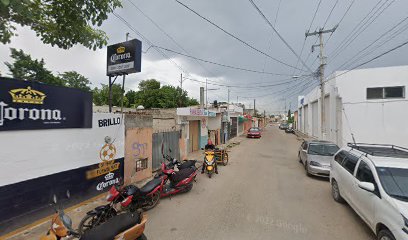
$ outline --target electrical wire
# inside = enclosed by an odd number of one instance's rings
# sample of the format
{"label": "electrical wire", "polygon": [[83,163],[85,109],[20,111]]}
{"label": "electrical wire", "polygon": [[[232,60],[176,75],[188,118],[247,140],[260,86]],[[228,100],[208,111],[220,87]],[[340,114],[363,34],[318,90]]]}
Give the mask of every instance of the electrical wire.
{"label": "electrical wire", "polygon": [[[343,15],[338,24],[338,26],[341,26],[341,24],[347,14],[355,2],[355,0],[352,0],[350,4]],[[325,44],[326,45],[331,38],[334,33],[335,32],[333,32],[326,41]]]}
{"label": "electrical wire", "polygon": [[288,74],[278,73],[267,72],[258,70],[249,69],[235,66],[219,63],[212,61],[203,59],[185,54],[166,48],[158,46],[153,46],[153,48],[157,48],[170,52],[183,56],[190,58],[207,63],[220,66],[222,67],[229,68],[242,71],[257,73],[262,74],[273,75],[288,76],[292,76]]}
{"label": "electrical wire", "polygon": [[272,29],[281,40],[289,49],[297,58],[303,65],[305,67],[310,71],[308,72],[313,72],[305,63],[300,57],[294,50],[290,45],[281,35],[276,29],[273,25],[256,4],[254,1],[255,0],[248,0],[261,16],[265,21]]}
{"label": "electrical wire", "polygon": [[[367,50],[373,45],[395,29],[402,24],[407,20],[408,20],[408,17],[406,17],[403,19],[395,25],[390,29],[385,32],[381,35],[375,40],[357,53],[352,57],[346,61],[339,67],[338,66],[338,70],[347,65],[348,66],[353,65],[353,64],[361,59],[371,53],[371,51],[369,51],[365,54],[359,57],[360,54]],[[398,30],[391,35],[388,39],[373,47],[372,49],[377,49],[381,46],[390,41],[408,29],[408,24],[407,24],[403,26]],[[359,58],[355,59],[357,57]]]}
{"label": "electrical wire", "polygon": [[[295,68],[297,67],[291,65],[276,58],[264,52],[253,46],[247,42],[243,40],[226,30],[213,22],[207,18],[203,16],[196,11],[185,4],[179,1],[180,0],[175,0],[176,2],[185,8],[199,17],[209,23],[223,32],[229,36],[240,42],[246,46],[259,53],[271,59],[288,67],[297,69]],[[299,71],[300,69],[297,68]]]}
{"label": "electrical wire", "polygon": [[[379,6],[383,0],[380,0],[363,19],[359,22],[347,36],[337,47],[333,52],[328,55],[334,57],[331,57],[330,61],[333,61],[337,56],[343,52],[342,50],[344,49],[352,43],[355,39],[357,37],[376,19],[379,17],[384,10],[390,6],[385,7],[379,14],[377,14],[381,9],[389,0],[385,0],[385,1],[382,5],[377,8],[378,4]],[[372,19],[374,20],[370,23],[367,23]],[[393,0],[391,3],[394,1],[396,0]],[[361,29],[364,28],[363,30]]]}
{"label": "electrical wire", "polygon": [[[375,57],[371,58],[371,59],[360,64],[359,64],[351,69],[343,72],[339,74],[329,78],[324,81],[325,82],[327,82],[333,79],[348,73],[353,70],[360,67],[365,65],[390,53],[402,47],[403,47],[408,44],[408,40],[404,42],[395,47],[384,52],[380,54]],[[332,74],[334,73],[333,71]]]}
{"label": "electrical wire", "polygon": [[[396,1],[394,0],[393,0],[383,9],[381,11],[376,17],[372,19],[370,23],[367,24],[364,28],[365,29],[359,30],[358,34],[357,34],[349,41],[347,45],[343,47],[343,49],[347,49],[348,46],[364,32],[379,16]],[[333,60],[344,51],[340,51],[330,60]]]}
{"label": "electrical wire", "polygon": [[336,1],[329,14],[325,21],[324,26],[323,24],[323,29],[324,29],[333,12],[339,1],[340,0],[336,0]]}

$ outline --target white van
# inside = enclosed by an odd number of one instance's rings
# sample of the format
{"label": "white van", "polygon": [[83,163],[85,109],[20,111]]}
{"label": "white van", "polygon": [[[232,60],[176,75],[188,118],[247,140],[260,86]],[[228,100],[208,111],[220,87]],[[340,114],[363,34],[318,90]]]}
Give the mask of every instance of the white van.
{"label": "white van", "polygon": [[361,144],[348,144],[348,146],[341,149],[337,152],[331,162],[330,180],[332,188],[332,195],[335,201],[340,202],[346,201],[365,222],[366,222],[376,235],[378,240],[408,240],[408,149],[391,145]]}

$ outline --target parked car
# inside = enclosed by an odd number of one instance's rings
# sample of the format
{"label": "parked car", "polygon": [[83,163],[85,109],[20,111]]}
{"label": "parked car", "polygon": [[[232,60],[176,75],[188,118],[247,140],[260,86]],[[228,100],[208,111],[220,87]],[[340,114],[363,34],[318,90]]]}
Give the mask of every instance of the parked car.
{"label": "parked car", "polygon": [[292,124],[288,124],[290,125],[285,129],[285,133],[294,133],[293,125]]}
{"label": "parked car", "polygon": [[325,177],[329,177],[330,173],[330,163],[334,155],[340,148],[335,144],[327,141],[322,141],[312,140],[310,141],[305,141],[301,144],[298,155],[300,161],[304,166],[307,175],[312,175]]}
{"label": "parked car", "polygon": [[247,137],[250,138],[261,138],[261,132],[260,128],[254,127],[252,128],[250,128],[247,133]]}
{"label": "parked car", "polygon": [[288,123],[284,122],[282,122],[281,124],[280,122],[279,129],[284,130],[288,128]]}
{"label": "parked car", "polygon": [[355,144],[348,144],[348,146],[341,149],[335,156],[331,163],[331,167],[330,180],[332,188],[332,195],[335,201],[340,202],[346,201],[354,210],[368,225],[376,235],[378,240],[404,240],[408,239],[408,149],[391,145]]}

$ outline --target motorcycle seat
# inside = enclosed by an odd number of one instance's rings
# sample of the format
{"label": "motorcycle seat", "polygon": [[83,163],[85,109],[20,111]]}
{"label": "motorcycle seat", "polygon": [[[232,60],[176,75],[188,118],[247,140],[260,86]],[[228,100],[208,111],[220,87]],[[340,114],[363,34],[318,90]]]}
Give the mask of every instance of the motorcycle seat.
{"label": "motorcycle seat", "polygon": [[155,178],[153,179],[144,185],[140,190],[142,194],[146,194],[150,192],[155,188],[161,184],[162,180],[161,178]]}
{"label": "motorcycle seat", "polygon": [[184,169],[179,170],[181,171],[176,172],[170,176],[170,179],[173,184],[177,183],[183,180],[184,179],[188,178],[191,174],[195,172],[195,169],[191,168],[186,168]]}

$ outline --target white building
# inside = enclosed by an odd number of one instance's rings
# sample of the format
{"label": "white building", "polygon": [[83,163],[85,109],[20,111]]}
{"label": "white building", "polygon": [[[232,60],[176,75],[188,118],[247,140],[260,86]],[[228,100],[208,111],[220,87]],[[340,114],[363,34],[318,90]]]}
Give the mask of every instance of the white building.
{"label": "white building", "polygon": [[408,66],[391,67],[364,69],[353,70],[347,73],[341,72],[336,72],[325,85],[325,123],[323,127],[324,134],[322,134],[321,127],[320,87],[317,87],[305,96],[300,96],[298,104],[298,130],[310,136],[331,141],[336,143],[340,146],[344,146],[347,142],[353,142],[352,134],[356,142],[390,144],[398,145],[408,147],[408,128],[406,119],[408,118],[408,100],[406,97],[406,90],[408,86]]}

